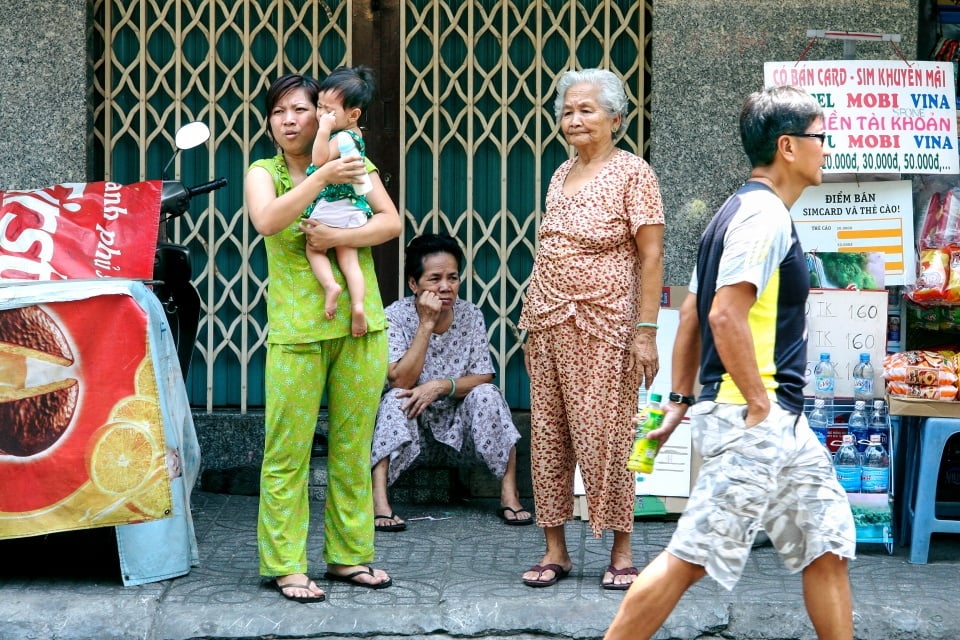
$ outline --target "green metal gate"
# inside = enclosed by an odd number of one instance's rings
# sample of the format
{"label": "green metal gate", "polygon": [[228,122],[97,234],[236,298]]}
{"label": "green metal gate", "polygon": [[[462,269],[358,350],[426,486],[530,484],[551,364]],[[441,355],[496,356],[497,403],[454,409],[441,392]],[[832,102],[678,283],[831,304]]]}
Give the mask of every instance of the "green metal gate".
{"label": "green metal gate", "polygon": [[648,5],[627,0],[456,1],[407,0],[401,18],[403,78],[401,197],[407,238],[424,231],[446,231],[460,239],[470,260],[460,295],[480,305],[485,314],[495,362],[509,405],[516,408],[529,406],[528,384],[516,327],[535,252],[535,232],[542,214],[543,197],[552,172],[569,154],[552,114],[556,80],[569,68],[604,67],[622,76],[634,108],[628,119],[624,145],[637,153],[648,138],[649,76],[644,52],[649,22]]}
{"label": "green metal gate", "polygon": [[[565,68],[600,66],[622,76],[635,107],[622,145],[639,153],[648,139],[649,95],[647,57],[650,5],[623,0],[94,0],[91,49],[93,156],[105,179],[125,182],[158,177],[170,156],[175,128],[191,120],[204,120],[213,132],[208,156],[195,150],[176,162],[173,173],[189,185],[225,175],[230,186],[193,205],[190,216],[169,225],[168,237],[191,247],[196,284],[205,305],[188,385],[190,396],[197,407],[245,409],[262,406],[266,324],[264,301],[267,283],[262,241],[246,220],[242,199],[243,173],[252,160],[274,153],[264,130],[263,97],[271,81],[285,72],[299,72],[321,77],[336,66],[354,63],[353,20],[378,20],[388,9],[400,12],[396,51],[380,51],[382,58],[396,60],[400,95],[391,97],[400,138],[395,158],[377,164],[399,166],[398,206],[404,219],[404,241],[423,231],[446,230],[460,239],[470,260],[461,295],[481,305],[488,323],[492,352],[508,402],[514,409],[530,406],[516,326],[535,251],[535,233],[549,176],[568,153],[552,116],[555,81]],[[406,294],[398,257],[381,269],[389,299]]]}

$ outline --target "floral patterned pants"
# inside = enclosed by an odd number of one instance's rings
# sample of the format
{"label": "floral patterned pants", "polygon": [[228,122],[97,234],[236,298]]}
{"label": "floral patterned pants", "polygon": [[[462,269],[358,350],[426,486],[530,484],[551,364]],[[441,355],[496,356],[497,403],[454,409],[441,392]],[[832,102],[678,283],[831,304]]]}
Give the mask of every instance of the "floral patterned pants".
{"label": "floral patterned pants", "polygon": [[573,479],[575,466],[578,462],[584,482],[592,532],[598,538],[605,529],[628,532],[633,530],[634,475],[625,468],[635,432],[630,420],[637,410],[640,368],[627,372],[628,352],[581,331],[572,317],[559,325],[529,335],[531,394],[531,465],[538,524],[542,527],[560,526],[573,515]]}

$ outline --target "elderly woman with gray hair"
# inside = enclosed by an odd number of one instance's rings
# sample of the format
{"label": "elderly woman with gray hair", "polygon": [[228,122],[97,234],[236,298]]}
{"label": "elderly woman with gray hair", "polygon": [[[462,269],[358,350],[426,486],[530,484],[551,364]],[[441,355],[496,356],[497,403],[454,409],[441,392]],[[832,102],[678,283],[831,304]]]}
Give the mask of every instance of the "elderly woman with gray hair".
{"label": "elderly woman with gray hair", "polygon": [[576,153],[555,171],[547,191],[544,216],[538,232],[538,249],[519,325],[528,331],[525,360],[531,383],[531,459],[537,524],[545,529],[546,552],[539,562],[522,575],[527,586],[548,587],[569,574],[573,565],[565,543],[564,524],[573,517],[573,480],[577,462],[584,480],[592,533],[598,538],[608,528],[614,534],[609,563],[599,582],[604,589],[626,590],[637,575],[629,539],[633,528],[634,480],[626,465],[634,433],[631,418],[636,413],[639,385],[650,386],[659,368],[656,340],[657,321],[663,275],[663,208],[656,176],[645,160],[614,145],[624,130],[629,104],[620,79],[608,70],[590,69],[565,72],[558,83],[555,113],[563,135]]}

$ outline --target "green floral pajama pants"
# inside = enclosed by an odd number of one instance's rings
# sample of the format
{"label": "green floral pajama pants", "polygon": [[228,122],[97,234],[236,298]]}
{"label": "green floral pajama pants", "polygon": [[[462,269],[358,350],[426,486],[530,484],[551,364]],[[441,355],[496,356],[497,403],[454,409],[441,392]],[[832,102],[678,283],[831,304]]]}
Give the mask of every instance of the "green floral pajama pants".
{"label": "green floral pajama pants", "polygon": [[359,338],[348,337],[298,345],[268,344],[265,371],[266,398],[264,458],[261,471],[258,536],[261,575],[273,577],[307,572],[307,540],[309,524],[308,480],[312,445],[322,398],[326,389],[329,418],[328,484],[324,514],[323,560],[328,564],[353,565],[371,562],[374,556],[374,536],[370,456],[372,437],[379,401],[387,371],[387,331],[376,331]]}

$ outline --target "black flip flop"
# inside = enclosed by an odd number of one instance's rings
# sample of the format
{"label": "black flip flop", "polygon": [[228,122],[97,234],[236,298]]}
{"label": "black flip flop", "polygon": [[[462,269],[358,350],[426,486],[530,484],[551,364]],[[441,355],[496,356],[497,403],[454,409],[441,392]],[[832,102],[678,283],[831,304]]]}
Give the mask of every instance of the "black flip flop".
{"label": "black flip flop", "polygon": [[358,575],[369,575],[376,578],[373,568],[368,565],[366,570],[359,570],[345,575],[341,575],[327,571],[324,576],[328,580],[348,583],[357,586],[373,589],[383,589],[392,586],[392,578],[389,578],[385,581],[373,584],[355,580]]}
{"label": "black flip flop", "polygon": [[304,589],[310,591],[310,584],[314,582],[311,580],[304,584],[294,583],[289,583],[282,585],[275,580],[270,580],[268,583],[286,599],[300,603],[317,603],[325,601],[325,594],[321,594],[312,596],[298,596],[288,595],[284,590],[289,588],[298,589]]}
{"label": "black flip flop", "polygon": [[[375,530],[385,532],[399,532],[404,531],[408,528],[406,522],[402,522],[400,523],[385,525],[375,525]],[[381,515],[375,514],[374,519],[375,521],[379,519],[394,520],[399,518],[395,512],[388,515]]]}
{"label": "black flip flop", "polygon": [[[519,510],[504,506],[500,506],[497,511],[497,515],[505,524],[513,526],[523,526],[532,524],[534,519],[532,514],[525,518],[520,518],[516,515],[522,511],[527,511],[522,506]],[[505,513],[509,511],[515,516],[512,518],[507,518]]]}

